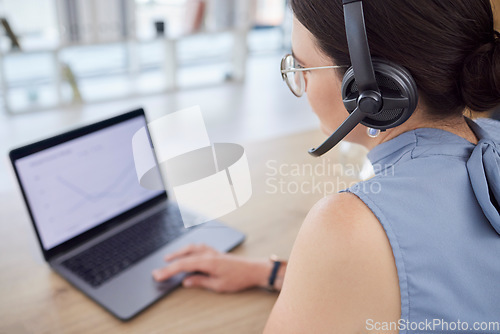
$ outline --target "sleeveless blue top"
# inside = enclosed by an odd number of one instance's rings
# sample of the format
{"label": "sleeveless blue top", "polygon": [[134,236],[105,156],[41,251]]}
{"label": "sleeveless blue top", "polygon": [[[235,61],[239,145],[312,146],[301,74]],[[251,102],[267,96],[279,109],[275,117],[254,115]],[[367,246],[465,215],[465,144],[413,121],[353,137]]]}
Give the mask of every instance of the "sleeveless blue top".
{"label": "sleeveless blue top", "polygon": [[[456,135],[443,130],[431,128],[420,128],[403,134],[374,148],[368,156],[374,167],[375,176],[346,190],[358,196],[373,212],[385,230],[393,252],[398,273],[401,299],[401,310],[400,333],[500,333],[499,327],[486,330],[484,322],[500,322],[500,122],[489,119],[481,119],[474,121],[467,119],[469,125],[479,139],[479,143],[475,145]],[[459,320],[462,329],[468,327],[467,331],[453,330]],[[434,321],[437,326],[432,327],[427,324]],[[436,321],[441,321],[443,325],[439,326]],[[449,323],[447,328],[443,322]]]}

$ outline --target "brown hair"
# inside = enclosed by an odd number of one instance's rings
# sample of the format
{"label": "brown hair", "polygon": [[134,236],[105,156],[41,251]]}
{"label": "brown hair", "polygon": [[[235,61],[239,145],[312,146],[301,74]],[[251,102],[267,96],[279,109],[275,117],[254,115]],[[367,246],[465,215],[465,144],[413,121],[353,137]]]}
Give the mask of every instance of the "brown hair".
{"label": "brown hair", "polygon": [[[493,15],[490,0],[364,0],[363,4],[367,33],[372,56],[392,61],[408,69],[416,81],[421,99],[431,114],[440,117],[461,113],[467,108],[474,111],[488,111],[500,104],[500,35],[494,30]],[[296,17],[313,35],[319,48],[337,64],[350,64],[348,48],[345,32],[342,0],[291,0],[291,7]]]}

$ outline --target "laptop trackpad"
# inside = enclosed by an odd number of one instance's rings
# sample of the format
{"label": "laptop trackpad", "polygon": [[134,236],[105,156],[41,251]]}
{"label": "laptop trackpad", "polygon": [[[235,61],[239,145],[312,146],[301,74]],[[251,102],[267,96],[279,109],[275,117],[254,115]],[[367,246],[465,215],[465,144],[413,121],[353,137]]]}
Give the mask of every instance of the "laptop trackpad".
{"label": "laptop trackpad", "polygon": [[235,247],[243,241],[244,235],[240,232],[216,222],[208,222],[161,248],[137,264],[124,271],[117,277],[95,289],[91,288],[87,285],[76,284],[103,306],[108,309],[119,318],[124,320],[128,319],[179,285],[186,274],[180,274],[164,282],[156,282],[152,276],[152,270],[168,265],[164,260],[164,256],[192,243],[203,243],[213,247],[219,251],[226,252]]}

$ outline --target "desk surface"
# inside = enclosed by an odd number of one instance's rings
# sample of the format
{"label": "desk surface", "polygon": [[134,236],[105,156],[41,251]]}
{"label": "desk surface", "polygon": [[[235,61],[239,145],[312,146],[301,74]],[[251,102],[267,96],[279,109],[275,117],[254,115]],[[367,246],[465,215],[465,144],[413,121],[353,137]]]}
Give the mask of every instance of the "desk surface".
{"label": "desk surface", "polygon": [[[233,294],[218,294],[198,289],[177,289],[129,322],[123,323],[113,317],[51,270],[44,262],[39,252],[37,243],[19,191],[14,189],[8,193],[0,193],[0,333],[93,333],[97,332],[116,333],[256,333],[261,332],[278,294],[255,289]],[[355,147],[344,154],[337,148],[324,158],[316,159],[309,156],[306,150],[325,139],[317,130],[251,144],[245,146],[252,176],[253,196],[243,207],[220,220],[244,232],[247,236],[246,242],[233,252],[245,256],[268,257],[272,252],[287,259],[302,222],[310,208],[327,192],[337,191],[351,184],[357,180],[363,152]],[[282,169],[274,176],[277,168]]]}

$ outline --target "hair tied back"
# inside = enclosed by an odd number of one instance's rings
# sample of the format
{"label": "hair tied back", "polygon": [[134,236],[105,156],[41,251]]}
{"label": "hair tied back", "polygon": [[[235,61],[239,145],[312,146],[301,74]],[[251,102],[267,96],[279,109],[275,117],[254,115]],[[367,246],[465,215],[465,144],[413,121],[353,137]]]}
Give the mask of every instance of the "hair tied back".
{"label": "hair tied back", "polygon": [[465,59],[462,71],[461,80],[461,92],[465,103],[470,110],[477,111],[488,111],[496,107],[500,104],[500,33],[494,29],[493,38],[490,42],[483,44]]}

